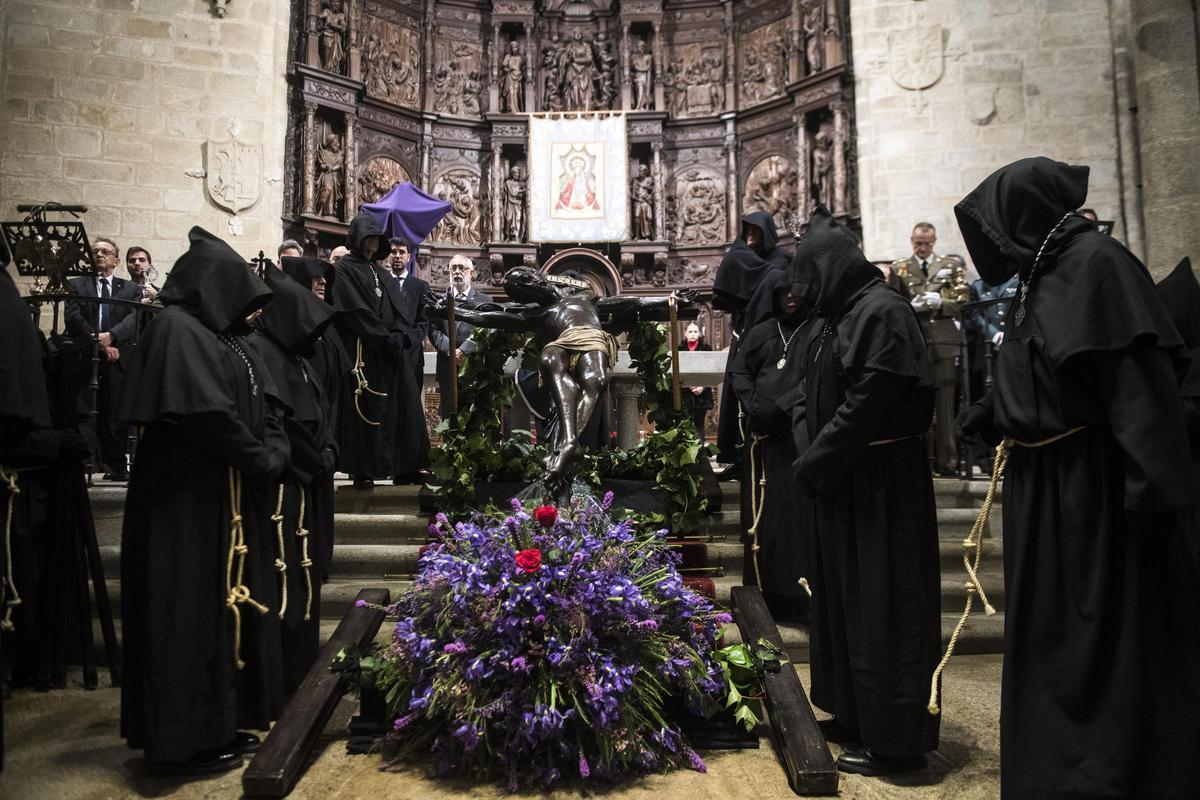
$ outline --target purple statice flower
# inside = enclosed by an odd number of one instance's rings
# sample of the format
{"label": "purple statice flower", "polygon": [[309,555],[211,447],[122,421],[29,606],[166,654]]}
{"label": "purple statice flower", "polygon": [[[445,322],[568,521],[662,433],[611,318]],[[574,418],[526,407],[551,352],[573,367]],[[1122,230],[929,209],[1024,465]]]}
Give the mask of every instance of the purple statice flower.
{"label": "purple statice flower", "polygon": [[522,504],[520,500],[514,497],[510,501],[510,505],[513,512],[518,512],[522,511]]}
{"label": "purple statice flower", "polygon": [[447,524],[449,520],[448,516],[443,512],[438,512],[435,516],[435,523],[439,526]]}
{"label": "purple statice flower", "polygon": [[601,508],[606,511],[610,508],[613,502],[614,498],[614,493],[611,491],[607,491],[603,497]]}
{"label": "purple statice flower", "polygon": [[517,656],[511,660],[510,665],[511,670],[515,672],[524,672],[527,668],[526,659],[522,656]]}
{"label": "purple statice flower", "polygon": [[696,771],[702,773],[707,773],[707,768],[706,764],[703,760],[695,751],[690,748],[687,748],[687,754],[691,768]]}
{"label": "purple statice flower", "polygon": [[443,646],[443,652],[449,654],[458,654],[465,653],[468,648],[462,641],[453,641]]}
{"label": "purple statice flower", "polygon": [[646,631],[656,631],[658,628],[658,622],[652,619],[644,619],[634,624],[636,628]]}
{"label": "purple statice flower", "polygon": [[582,748],[579,749],[578,766],[579,774],[581,778],[588,778],[590,775],[590,768],[587,760]]}
{"label": "purple statice flower", "polygon": [[416,719],[418,715],[414,712],[412,712],[396,719],[393,724],[393,731],[400,731]]}
{"label": "purple statice flower", "polygon": [[729,613],[725,612],[721,612],[714,617],[714,621],[719,624],[728,624],[732,622],[732,617]]}

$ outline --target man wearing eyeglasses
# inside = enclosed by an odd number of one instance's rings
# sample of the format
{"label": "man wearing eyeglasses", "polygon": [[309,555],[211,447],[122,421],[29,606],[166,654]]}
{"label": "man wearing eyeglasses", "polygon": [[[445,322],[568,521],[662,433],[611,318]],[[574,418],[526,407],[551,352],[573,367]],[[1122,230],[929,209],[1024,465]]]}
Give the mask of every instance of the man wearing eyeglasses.
{"label": "man wearing eyeglasses", "polygon": [[[90,337],[97,332],[100,348],[99,385],[95,436],[98,444],[98,462],[106,466],[105,480],[128,480],[128,471],[125,451],[126,441],[126,426],[120,424],[113,418],[112,411],[120,395],[125,367],[120,363],[121,347],[134,340],[138,318],[132,306],[104,303],[85,303],[72,301],[66,304],[66,333],[72,337]],[[98,236],[93,242],[91,252],[95,275],[73,278],[69,282],[75,294],[81,297],[109,298],[141,302],[143,295],[141,286],[113,275],[121,254],[114,240]],[[82,392],[88,392],[88,381],[85,377],[80,384]],[[87,405],[90,408],[90,397],[85,394]]]}
{"label": "man wearing eyeglasses", "polygon": [[[476,327],[466,322],[456,321],[456,344],[454,354],[450,353],[450,344],[447,321],[430,321],[429,339],[437,351],[436,373],[440,396],[439,403],[439,415],[445,420],[451,411],[449,394],[452,356],[454,369],[459,367],[467,355],[476,351],[476,345],[470,336]],[[456,304],[464,302],[479,303],[488,301],[489,297],[472,287],[475,271],[473,261],[463,254],[457,254],[449,261],[450,281]]]}

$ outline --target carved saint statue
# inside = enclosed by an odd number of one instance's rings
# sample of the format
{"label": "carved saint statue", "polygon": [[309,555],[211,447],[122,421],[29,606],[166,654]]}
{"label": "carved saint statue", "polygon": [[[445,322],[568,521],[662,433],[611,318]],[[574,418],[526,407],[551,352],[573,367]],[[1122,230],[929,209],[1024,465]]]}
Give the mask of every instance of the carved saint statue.
{"label": "carved saint statue", "polygon": [[316,156],[316,213],[321,216],[330,217],[337,217],[337,205],[342,199],[342,173],[344,162],[341,138],[333,133],[326,136],[325,145],[318,149]]}
{"label": "carved saint statue", "polygon": [[653,64],[653,55],[647,51],[646,41],[638,38],[634,53],[630,59],[630,65],[632,74],[633,110],[648,110],[653,108],[652,74]]}
{"label": "carved saint statue", "polygon": [[502,185],[502,232],[505,241],[518,242],[524,241],[525,233],[526,184],[522,177],[520,166],[513,166],[508,177]]}
{"label": "carved saint statue", "polygon": [[821,0],[807,0],[802,15],[802,31],[805,43],[804,47],[806,66],[806,74],[811,75],[821,70],[823,66],[823,51],[824,47],[822,17]]}
{"label": "carved saint statue", "polygon": [[638,175],[631,180],[631,197],[633,238],[637,240],[649,240],[654,238],[654,191],[653,180],[646,164],[640,164],[638,170]]}
{"label": "carved saint statue", "polygon": [[319,36],[321,68],[328,72],[341,74],[344,56],[343,38],[346,30],[346,16],[344,12],[342,0],[325,0],[319,19]]}
{"label": "carved saint statue", "polygon": [[525,111],[524,98],[525,64],[519,43],[515,40],[509,43],[509,51],[504,57],[501,62],[500,103],[502,112],[516,113]]}
{"label": "carved saint statue", "polygon": [[600,32],[598,41],[596,45],[596,56],[599,63],[599,81],[600,85],[599,98],[599,108],[606,109],[611,108],[617,95],[616,82],[616,69],[618,58],[613,42],[606,39],[604,33]]}
{"label": "carved saint statue", "polygon": [[591,46],[583,40],[582,32],[577,30],[572,38],[565,46],[560,57],[560,72],[562,76],[563,104],[565,110],[574,111],[589,111],[595,109],[595,83],[597,76],[594,54]]}
{"label": "carved saint statue", "polygon": [[834,194],[833,149],[833,138],[829,128],[829,123],[824,123],[814,138],[814,144],[811,160],[811,190],[814,203],[819,203],[829,208],[833,208]]}
{"label": "carved saint statue", "polygon": [[561,97],[559,93],[559,65],[561,50],[556,33],[547,46],[543,49],[541,66],[542,76],[542,111],[556,111],[562,108]]}
{"label": "carved saint statue", "polygon": [[386,71],[387,49],[373,32],[365,37],[362,46],[361,57],[363,72],[363,80],[368,94],[378,97],[387,97],[388,93],[387,75]]}

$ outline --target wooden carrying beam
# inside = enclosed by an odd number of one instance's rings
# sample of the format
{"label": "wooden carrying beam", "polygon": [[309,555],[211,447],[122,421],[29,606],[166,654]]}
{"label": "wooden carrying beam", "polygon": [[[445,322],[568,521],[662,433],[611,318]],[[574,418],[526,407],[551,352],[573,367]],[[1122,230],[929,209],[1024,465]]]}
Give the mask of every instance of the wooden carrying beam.
{"label": "wooden carrying beam", "polygon": [[[790,662],[785,662],[778,672],[767,672],[763,678],[766,710],[777,739],[784,767],[792,790],[798,795],[836,795],[838,791],[838,775],[830,750],[819,728],[810,704],[794,667]],[[752,646],[761,638],[783,651],[783,643],[759,589],[751,586],[739,586],[732,589],[735,617],[743,641]]]}
{"label": "wooden carrying beam", "polygon": [[305,761],[345,691],[347,677],[329,669],[335,657],[342,648],[363,650],[372,642],[384,619],[384,611],[379,607],[388,605],[390,598],[389,590],[380,588],[364,588],[357,594],[357,601],[365,601],[368,605],[360,608],[356,602],[344,616],[329,640],[322,649],[302,683],[244,772],[242,780],[244,794],[249,797],[284,797],[293,789],[305,766]]}

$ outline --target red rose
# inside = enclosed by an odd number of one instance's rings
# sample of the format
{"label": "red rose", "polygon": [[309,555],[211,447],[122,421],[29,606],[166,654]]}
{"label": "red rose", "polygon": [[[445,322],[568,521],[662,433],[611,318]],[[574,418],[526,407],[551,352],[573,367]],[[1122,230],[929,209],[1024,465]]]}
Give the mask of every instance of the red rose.
{"label": "red rose", "polygon": [[541,555],[540,550],[534,548],[520,551],[516,554],[515,559],[516,565],[522,570],[527,573],[533,573],[538,571],[541,566]]}
{"label": "red rose", "polygon": [[535,509],[534,516],[537,522],[542,526],[546,528],[553,526],[557,517],[557,510],[555,506],[551,505],[543,505]]}

